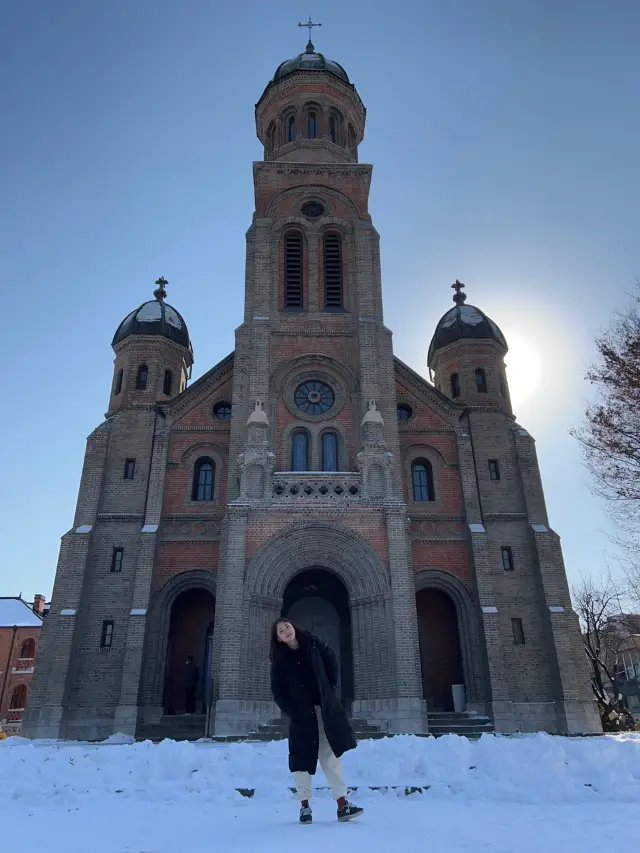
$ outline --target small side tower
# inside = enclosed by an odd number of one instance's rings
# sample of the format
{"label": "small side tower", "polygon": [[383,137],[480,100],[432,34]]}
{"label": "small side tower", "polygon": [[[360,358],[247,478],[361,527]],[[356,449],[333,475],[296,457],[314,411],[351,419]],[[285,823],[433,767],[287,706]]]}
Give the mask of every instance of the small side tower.
{"label": "small side tower", "polygon": [[533,436],[517,423],[512,413],[504,366],[507,344],[499,327],[478,308],[466,305],[461,282],[454,283],[456,305],[441,318],[430,345],[428,358],[438,389],[460,405],[457,439],[466,520],[469,530],[476,594],[486,654],[489,702],[475,710],[490,716],[498,732],[539,731],[580,734],[602,731],[592,694],[577,618],[573,613],[559,535],[550,527]]}
{"label": "small side tower", "polygon": [[167,280],[162,277],[156,281],[153,300],[145,302],[125,317],[116,330],[112,343],[116,356],[114,362],[114,372],[107,416],[111,416],[125,407],[150,405],[160,401],[165,401],[183,391],[191,374],[193,362],[193,353],[186,324],[179,312],[165,301]]}
{"label": "small side tower", "polygon": [[466,286],[457,280],[453,285],[455,307],[446,312],[439,322],[429,348],[428,357],[429,368],[433,371],[436,387],[449,398],[470,406],[495,407],[511,416],[512,412],[504,360],[508,350],[506,339],[498,326],[477,307],[465,304],[467,295],[461,291]]}
{"label": "small side tower", "polygon": [[49,615],[43,627],[37,667],[22,728],[26,736],[98,740],[117,732],[135,734],[145,627],[167,459],[169,435],[165,416],[157,404],[183,391],[194,359],[186,323],[180,314],[165,302],[167,280],[160,278],[153,298],[129,314],[119,325],[112,344],[116,354],[114,376],[107,417],[88,437],[73,526],[63,535]]}

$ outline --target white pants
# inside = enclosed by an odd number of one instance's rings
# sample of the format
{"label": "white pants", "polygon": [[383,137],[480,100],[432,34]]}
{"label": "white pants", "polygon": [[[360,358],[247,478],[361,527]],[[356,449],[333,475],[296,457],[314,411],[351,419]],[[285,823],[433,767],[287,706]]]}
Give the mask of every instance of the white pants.
{"label": "white pants", "polygon": [[[347,789],[343,780],[342,769],[342,760],[334,755],[326,736],[323,724],[320,707],[315,707],[318,723],[319,743],[318,760],[330,786],[335,800],[347,796]],[[312,775],[305,771],[299,771],[294,774],[297,793],[300,800],[309,800],[312,795]]]}

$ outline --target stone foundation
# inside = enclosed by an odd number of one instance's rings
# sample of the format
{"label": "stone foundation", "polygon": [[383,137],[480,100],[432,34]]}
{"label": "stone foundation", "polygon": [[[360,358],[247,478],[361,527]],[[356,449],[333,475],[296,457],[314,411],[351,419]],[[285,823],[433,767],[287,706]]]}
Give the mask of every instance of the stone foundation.
{"label": "stone foundation", "polygon": [[425,700],[416,698],[385,698],[379,699],[355,700],[352,705],[352,714],[354,718],[364,719],[368,724],[380,726],[380,728],[392,734],[425,734],[428,730],[426,704]]}
{"label": "stone foundation", "polygon": [[255,731],[260,725],[267,724],[272,720],[280,716],[280,711],[273,701],[257,701],[224,699],[216,702],[212,709],[208,723],[207,730],[208,734],[222,737],[247,735]]}

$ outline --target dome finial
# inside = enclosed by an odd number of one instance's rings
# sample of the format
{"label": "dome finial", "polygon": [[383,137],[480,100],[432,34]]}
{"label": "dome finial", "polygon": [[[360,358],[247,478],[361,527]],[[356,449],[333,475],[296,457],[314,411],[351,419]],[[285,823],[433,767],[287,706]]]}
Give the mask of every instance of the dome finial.
{"label": "dome finial", "polygon": [[157,285],[157,289],[153,293],[154,297],[159,301],[161,301],[167,297],[166,286],[169,282],[162,276],[154,283]]}
{"label": "dome finial", "polygon": [[319,27],[323,25],[320,23],[313,23],[310,15],[307,23],[298,22],[299,27],[304,27],[308,28],[309,32],[309,39],[304,53],[315,53],[315,48],[311,40],[311,33],[313,27]]}
{"label": "dome finial", "polygon": [[456,278],[456,282],[450,286],[456,291],[453,300],[456,304],[459,307],[463,305],[467,298],[466,294],[461,291],[466,286]]}

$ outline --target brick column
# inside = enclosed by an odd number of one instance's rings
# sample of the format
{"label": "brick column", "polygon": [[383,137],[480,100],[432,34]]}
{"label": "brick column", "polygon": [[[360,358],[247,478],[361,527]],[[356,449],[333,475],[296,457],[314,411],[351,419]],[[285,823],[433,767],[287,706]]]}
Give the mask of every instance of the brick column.
{"label": "brick column", "polygon": [[169,445],[169,433],[163,421],[156,426],[150,469],[149,486],[144,524],[141,531],[125,645],[120,696],[114,722],[114,732],[135,735],[138,718],[139,691],[142,671],[144,644],[153,573],[158,528],[161,520],[162,502]]}
{"label": "brick column", "polygon": [[397,717],[393,731],[402,732],[421,732],[426,730],[426,707],[422,695],[422,687],[415,586],[409,554],[409,547],[406,530],[406,509],[403,504],[385,505],[388,542],[393,623],[393,642],[395,650],[395,666],[397,682]]}
{"label": "brick column", "polygon": [[587,661],[584,653],[578,620],[573,611],[559,536],[549,528],[534,439],[523,429],[515,431],[514,437],[528,517],[532,533],[532,545],[535,552],[543,602],[540,615],[549,640],[552,664],[555,671],[556,713],[560,730],[564,733],[591,733],[601,731],[601,722],[591,687]]}
{"label": "brick column", "polygon": [[73,528],[62,538],[50,611],[42,626],[38,652],[38,659],[32,682],[27,710],[23,722],[22,731],[26,737],[51,738],[65,737],[63,713],[68,685],[71,655],[75,636],[77,611],[80,606],[84,578],[91,541],[91,532],[96,521],[103,475],[108,449],[110,430],[109,422],[104,422],[88,438]]}
{"label": "brick column", "polygon": [[234,723],[240,710],[243,682],[245,674],[242,668],[243,637],[247,630],[247,614],[244,597],[244,584],[246,541],[249,508],[247,503],[239,501],[228,505],[223,549],[220,566],[217,605],[217,615],[214,628],[214,689],[217,700],[215,704],[215,734],[235,734]]}
{"label": "brick column", "polygon": [[476,589],[485,646],[485,670],[490,701],[489,711],[493,719],[496,730],[504,732],[516,731],[516,722],[505,676],[507,663],[505,659],[499,624],[496,593],[492,582],[488,537],[483,522],[479,493],[475,474],[476,466],[470,432],[462,425],[457,431],[458,452],[466,517],[470,530]]}

